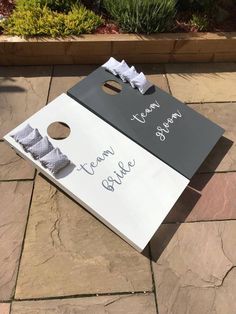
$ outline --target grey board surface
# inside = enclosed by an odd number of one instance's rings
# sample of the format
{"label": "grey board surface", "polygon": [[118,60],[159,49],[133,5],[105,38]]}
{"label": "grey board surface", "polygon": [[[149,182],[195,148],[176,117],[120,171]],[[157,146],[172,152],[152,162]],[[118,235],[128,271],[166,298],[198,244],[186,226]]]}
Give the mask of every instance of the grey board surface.
{"label": "grey board surface", "polygon": [[[67,94],[134,141],[141,146],[189,179],[192,177],[224,132],[222,128],[215,124],[156,86],[154,86],[143,96],[138,90],[132,88],[129,83],[123,83],[122,80],[107,71],[104,68],[100,67],[69,90]],[[121,92],[115,95],[110,95],[104,92],[102,88],[103,84],[110,80],[118,82],[122,87]]]}

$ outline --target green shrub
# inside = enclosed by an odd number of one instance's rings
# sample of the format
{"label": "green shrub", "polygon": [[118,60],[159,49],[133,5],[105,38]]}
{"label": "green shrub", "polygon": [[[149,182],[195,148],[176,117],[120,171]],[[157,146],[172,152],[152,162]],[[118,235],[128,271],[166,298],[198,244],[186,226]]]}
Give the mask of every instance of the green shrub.
{"label": "green shrub", "polygon": [[75,6],[66,14],[54,11],[46,6],[42,7],[38,4],[34,4],[31,8],[23,8],[17,5],[13,13],[3,24],[4,33],[11,35],[26,36],[47,36],[54,37],[74,35],[78,35],[82,33],[90,33],[100,25],[102,24],[102,19],[91,11],[82,6]]}
{"label": "green shrub", "polygon": [[60,31],[64,23],[64,19],[63,15],[56,12],[52,12],[47,6],[41,7],[39,0],[31,0],[25,1],[18,0],[16,7],[11,16],[3,23],[4,33],[11,35],[26,36],[44,36],[44,35],[53,37],[60,36]]}
{"label": "green shrub", "polygon": [[103,23],[103,22],[102,18],[90,10],[87,9],[83,6],[75,6],[77,7],[73,7],[71,11],[65,16],[65,26],[64,35],[77,35],[83,33],[90,33],[99,26]]}
{"label": "green shrub", "polygon": [[110,15],[119,25],[123,30],[128,32],[143,33],[148,33],[162,32],[170,30],[173,24],[173,19],[176,12],[175,8],[176,0],[110,0],[103,0],[104,7]]}

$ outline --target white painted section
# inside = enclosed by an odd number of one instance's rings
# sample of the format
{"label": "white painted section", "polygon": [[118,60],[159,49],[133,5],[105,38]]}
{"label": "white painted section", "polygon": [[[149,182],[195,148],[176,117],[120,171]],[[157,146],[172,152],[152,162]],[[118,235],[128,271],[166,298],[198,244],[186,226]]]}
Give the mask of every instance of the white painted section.
{"label": "white painted section", "polygon": [[[125,136],[64,93],[9,133],[4,138],[22,157],[29,161],[42,173],[67,193],[139,251],[143,250],[189,182],[189,180]],[[31,155],[23,150],[20,144],[16,143],[10,135],[23,127],[28,123],[34,128],[38,128],[42,136],[47,135],[47,129],[50,124],[57,121],[64,122],[70,126],[71,130],[69,137],[63,140],[50,140],[55,147],[59,147],[62,152],[67,155],[74,165],[67,167],[55,176],[41,166],[40,162],[33,159]],[[110,176],[115,177],[114,171],[120,171],[118,164],[121,160],[127,170],[127,164],[135,159],[135,164],[124,177],[121,185],[115,184],[113,193],[102,186],[102,181]],[[77,171],[81,164],[87,163],[88,170],[90,162],[95,162],[97,157],[102,155],[104,151],[112,148],[115,154],[110,154],[93,169],[95,173],[91,175],[83,170]]]}

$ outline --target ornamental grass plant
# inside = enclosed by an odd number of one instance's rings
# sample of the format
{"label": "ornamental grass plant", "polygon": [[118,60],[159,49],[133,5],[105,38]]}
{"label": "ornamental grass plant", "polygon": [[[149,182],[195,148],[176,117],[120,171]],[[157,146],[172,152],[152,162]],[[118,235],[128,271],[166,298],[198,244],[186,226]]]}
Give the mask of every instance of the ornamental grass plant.
{"label": "ornamental grass plant", "polygon": [[103,0],[103,5],[106,10],[111,17],[117,22],[122,30],[126,32],[139,33],[144,33],[148,34],[152,33],[170,31],[173,26],[173,23],[176,12],[176,0],[118,0]]}

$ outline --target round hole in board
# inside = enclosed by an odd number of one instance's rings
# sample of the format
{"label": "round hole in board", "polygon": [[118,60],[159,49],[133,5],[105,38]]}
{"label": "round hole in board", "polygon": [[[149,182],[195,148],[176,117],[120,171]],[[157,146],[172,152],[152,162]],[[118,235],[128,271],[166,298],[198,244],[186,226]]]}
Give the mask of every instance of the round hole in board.
{"label": "round hole in board", "polygon": [[70,133],[70,128],[67,124],[63,122],[57,121],[52,123],[48,126],[47,131],[48,135],[53,139],[58,140],[62,140],[68,137]]}
{"label": "round hole in board", "polygon": [[103,85],[102,88],[104,92],[110,95],[116,95],[121,92],[122,88],[121,84],[118,83],[118,82],[111,80],[106,81]]}

